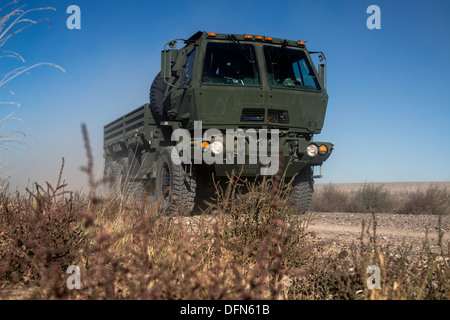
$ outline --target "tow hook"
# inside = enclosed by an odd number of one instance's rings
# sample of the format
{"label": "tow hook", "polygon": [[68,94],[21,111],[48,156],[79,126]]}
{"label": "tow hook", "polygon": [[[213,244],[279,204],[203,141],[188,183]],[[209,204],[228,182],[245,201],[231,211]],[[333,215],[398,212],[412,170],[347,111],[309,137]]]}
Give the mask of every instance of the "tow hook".
{"label": "tow hook", "polygon": [[314,179],[318,179],[322,178],[321,170],[322,166],[321,164],[320,166],[320,170],[319,175],[313,175],[312,178]]}

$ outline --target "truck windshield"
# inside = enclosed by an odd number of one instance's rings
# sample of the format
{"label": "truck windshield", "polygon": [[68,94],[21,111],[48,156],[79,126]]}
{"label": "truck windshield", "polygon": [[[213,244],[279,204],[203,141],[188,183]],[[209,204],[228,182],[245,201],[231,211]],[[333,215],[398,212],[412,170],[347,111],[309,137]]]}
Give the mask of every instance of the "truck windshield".
{"label": "truck windshield", "polygon": [[260,85],[260,80],[257,65],[254,46],[250,44],[242,44],[242,48],[246,51],[244,52],[237,46],[229,43],[209,42],[206,48],[202,77],[202,83],[207,84],[229,85],[246,86],[255,86]]}
{"label": "truck windshield", "polygon": [[304,90],[320,90],[320,86],[317,78],[307,58],[306,54],[303,50],[288,48],[284,48],[273,46],[264,46],[264,53],[268,77],[269,82],[272,87],[286,88]]}

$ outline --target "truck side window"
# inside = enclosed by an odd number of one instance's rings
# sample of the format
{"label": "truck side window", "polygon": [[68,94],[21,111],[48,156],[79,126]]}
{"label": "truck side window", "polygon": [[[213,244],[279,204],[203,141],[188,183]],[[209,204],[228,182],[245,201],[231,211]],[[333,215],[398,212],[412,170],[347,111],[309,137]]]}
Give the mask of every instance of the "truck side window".
{"label": "truck side window", "polygon": [[193,68],[195,57],[195,51],[197,50],[193,49],[188,55],[186,59],[186,62],[180,83],[181,86],[186,84],[189,83],[192,77]]}

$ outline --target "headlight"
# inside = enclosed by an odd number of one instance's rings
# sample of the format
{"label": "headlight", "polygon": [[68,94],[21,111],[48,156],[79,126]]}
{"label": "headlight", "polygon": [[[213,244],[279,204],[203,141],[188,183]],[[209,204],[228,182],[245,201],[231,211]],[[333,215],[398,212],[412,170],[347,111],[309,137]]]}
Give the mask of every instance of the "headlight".
{"label": "headlight", "polygon": [[317,145],[313,144],[310,144],[307,148],[307,153],[309,157],[315,157],[318,153],[318,149]]}
{"label": "headlight", "polygon": [[214,154],[218,154],[223,152],[223,143],[219,141],[215,141],[209,144],[210,151],[211,150]]}

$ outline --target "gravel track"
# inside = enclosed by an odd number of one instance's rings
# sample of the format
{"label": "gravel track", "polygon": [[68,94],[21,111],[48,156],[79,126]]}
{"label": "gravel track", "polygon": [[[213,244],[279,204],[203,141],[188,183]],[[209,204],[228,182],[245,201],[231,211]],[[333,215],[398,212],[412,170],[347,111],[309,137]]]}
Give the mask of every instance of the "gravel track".
{"label": "gravel track", "polygon": [[[432,248],[438,246],[439,234],[439,230],[443,231],[442,243],[445,245],[450,241],[449,230],[450,232],[450,218],[448,215],[441,218],[441,224],[439,228],[439,217],[432,215],[407,215],[385,213],[381,214],[375,214],[377,225],[376,231],[378,238],[382,241],[398,244],[404,243],[413,245],[415,247],[420,247],[427,238]],[[362,221],[365,220],[365,230],[372,219],[372,214],[332,212],[330,213],[316,213],[314,219],[307,229],[314,238],[318,240],[336,240],[340,243],[350,243],[360,239],[362,230]],[[372,231],[372,226],[369,230]]]}

